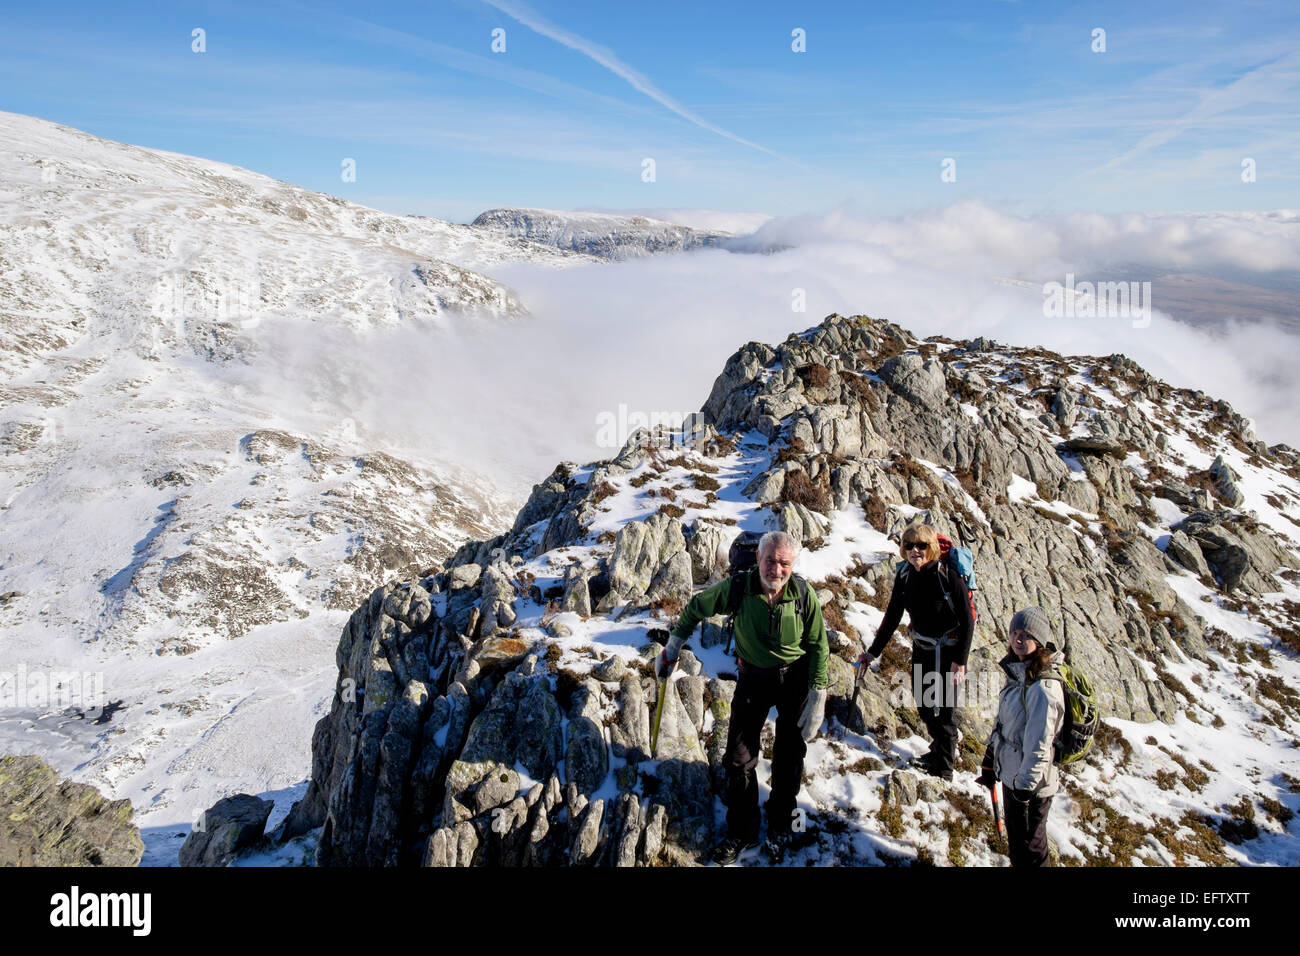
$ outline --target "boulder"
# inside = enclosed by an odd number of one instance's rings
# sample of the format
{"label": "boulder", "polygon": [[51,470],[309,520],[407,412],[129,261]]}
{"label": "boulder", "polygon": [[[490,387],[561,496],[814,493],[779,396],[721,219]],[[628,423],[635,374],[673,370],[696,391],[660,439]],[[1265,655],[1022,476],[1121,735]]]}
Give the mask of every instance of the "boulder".
{"label": "boulder", "polygon": [[258,844],[263,838],[267,820],[274,807],[274,802],[241,793],[224,798],[205,811],[196,827],[187,837],[179,852],[180,866],[225,866],[241,850]]}
{"label": "boulder", "polygon": [[[687,551],[680,521],[662,513],[656,513],[647,520],[626,523],[617,535],[609,565],[610,592],[598,603],[597,610],[607,610],[616,605],[644,597],[663,570],[678,554]],[[660,587],[669,587],[684,575],[688,587],[691,581],[690,557],[684,554],[684,566],[681,558],[671,573],[671,581],[660,580]]]}

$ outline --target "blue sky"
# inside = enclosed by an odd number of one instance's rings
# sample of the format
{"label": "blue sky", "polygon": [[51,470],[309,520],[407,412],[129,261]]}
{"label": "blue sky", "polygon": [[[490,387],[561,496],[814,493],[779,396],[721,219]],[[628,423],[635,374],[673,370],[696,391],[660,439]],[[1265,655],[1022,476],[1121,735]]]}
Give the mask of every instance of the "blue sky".
{"label": "blue sky", "polygon": [[[116,140],[220,160],[381,209],[464,221],[491,206],[522,205],[556,208],[707,208],[787,214],[821,211],[842,204],[892,216],[975,197],[1016,213],[1300,208],[1300,6],[1293,2],[1045,4],[990,2],[896,4],[515,2],[506,0],[411,3],[267,3],[9,4],[0,17],[0,109],[39,116]],[[793,29],[806,30],[806,53],[791,50]],[[356,182],[341,180],[343,159],[356,160]],[[205,30],[206,53],[191,51],[194,28]],[[1242,161],[1254,159],[1256,181],[1242,182]],[[505,53],[490,49],[496,28],[505,29]],[[956,181],[941,181],[946,158],[955,160]],[[1105,29],[1105,52],[1092,51],[1096,28]],[[646,158],[655,161],[655,182],[641,178]]]}

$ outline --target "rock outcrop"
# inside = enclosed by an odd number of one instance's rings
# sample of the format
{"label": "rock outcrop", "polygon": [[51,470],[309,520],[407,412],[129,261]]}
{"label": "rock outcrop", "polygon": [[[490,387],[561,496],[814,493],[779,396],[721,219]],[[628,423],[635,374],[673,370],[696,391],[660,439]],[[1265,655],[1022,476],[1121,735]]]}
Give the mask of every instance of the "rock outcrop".
{"label": "rock outcrop", "polygon": [[[676,435],[637,433],[614,459],[580,469],[564,463],[535,488],[509,532],[465,545],[434,575],[386,584],[352,615],[338,646],[339,680],[330,713],[316,726],[311,787],[285,824],[285,837],[322,826],[317,860],[324,865],[636,865],[696,862],[711,840],[734,674],[706,674],[689,650],[665,693],[657,748],[652,753],[650,728],[658,691],[650,663],[666,635],[654,621],[672,618],[694,591],[725,573],[718,557],[737,530],[712,505],[725,483],[761,526],[787,529],[815,549],[846,514],[862,514],[876,533],[892,535],[922,519],[976,552],[980,619],[971,668],[991,670],[1004,651],[1003,627],[1015,609],[1034,603],[1049,610],[1058,640],[1093,679],[1106,715],[1139,722],[1169,720],[1188,703],[1160,665],[1164,659],[1208,659],[1205,623],[1168,582],[1184,568],[1226,593],[1262,594],[1276,570],[1300,566],[1293,551],[1250,517],[1227,509],[1192,512],[1162,539],[1150,533],[1155,499],[1208,502],[1175,476],[1186,467],[1169,453],[1162,407],[1195,407],[1204,399],[1156,381],[1123,356],[1088,361],[976,342],[920,341],[896,326],[865,317],[833,317],[776,347],[751,342],[731,356],[697,419]],[[851,662],[864,645],[843,614],[888,596],[896,554],[876,550],[817,587],[832,629],[828,715],[855,731],[890,737],[918,724],[883,676],[867,673],[856,693]],[[570,638],[571,631],[595,623],[620,629],[621,654]],[[1230,445],[1269,456],[1242,420],[1216,405]],[[1204,477],[1220,504],[1238,480],[1221,457]],[[916,784],[909,773],[892,776],[888,800],[915,803]],[[612,524],[605,501],[616,494],[640,508],[640,516]],[[973,709],[958,712],[968,738],[981,739],[991,715]],[[698,646],[710,649],[723,639],[716,621],[704,623]]]}
{"label": "rock outcrop", "polygon": [[132,819],[133,811],[129,800],[108,801],[92,786],[60,779],[54,770],[37,756],[0,756],[0,866],[137,866],[144,852],[144,844]]}
{"label": "rock outcrop", "polygon": [[180,866],[222,866],[231,861],[241,850],[257,845],[263,838],[266,824],[274,805],[272,801],[262,800],[250,794],[237,794],[222,799],[205,811],[197,826],[187,837],[179,852]]}

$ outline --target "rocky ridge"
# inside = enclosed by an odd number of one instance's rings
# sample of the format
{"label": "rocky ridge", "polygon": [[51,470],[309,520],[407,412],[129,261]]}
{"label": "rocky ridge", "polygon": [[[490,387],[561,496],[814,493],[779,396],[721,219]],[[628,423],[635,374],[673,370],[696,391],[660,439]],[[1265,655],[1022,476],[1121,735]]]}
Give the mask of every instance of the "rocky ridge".
{"label": "rocky ridge", "polygon": [[[739,528],[782,527],[805,542],[798,569],[816,585],[832,635],[830,721],[811,751],[803,805],[813,821],[803,862],[988,861],[978,788],[963,778],[947,789],[895,768],[919,745],[919,722],[905,691],[906,643],[898,638],[855,697],[850,664],[880,620],[897,556],[890,536],[923,519],[976,552],[979,622],[969,685],[997,688],[1004,621],[1028,602],[1048,609],[1073,661],[1095,680],[1108,720],[1095,754],[1069,777],[1054,849],[1064,862],[1222,863],[1297,854],[1290,826],[1296,802],[1298,683],[1300,460],[1291,448],[1264,445],[1226,403],[1155,380],[1121,354],[1094,360],[987,342],[920,341],[899,327],[862,316],[835,317],[774,347],[752,342],[730,357],[695,423],[678,435],[636,435],[615,459],[579,468],[565,462],[536,487],[509,532],[465,545],[435,574],[384,585],[354,612],[339,641],[337,691],[313,738],[313,779],[282,830],[283,839],[320,827],[318,862],[325,865],[693,864],[715,836],[715,803],[734,672],[720,650],[718,622],[706,623],[668,689],[658,751],[649,752],[655,643],[695,588],[721,578],[724,547]],[[974,769],[992,715],[986,699],[962,710],[961,770]],[[1145,787],[1166,803],[1131,797]],[[1248,763],[1216,767],[1224,753]]]}
{"label": "rocky ridge", "polygon": [[723,245],[730,237],[727,233],[706,231],[646,217],[597,213],[567,212],[533,209],[502,208],[485,211],[471,223],[471,227],[487,234],[507,236],[563,251],[609,260],[619,261],[652,254],[683,252],[699,248]]}

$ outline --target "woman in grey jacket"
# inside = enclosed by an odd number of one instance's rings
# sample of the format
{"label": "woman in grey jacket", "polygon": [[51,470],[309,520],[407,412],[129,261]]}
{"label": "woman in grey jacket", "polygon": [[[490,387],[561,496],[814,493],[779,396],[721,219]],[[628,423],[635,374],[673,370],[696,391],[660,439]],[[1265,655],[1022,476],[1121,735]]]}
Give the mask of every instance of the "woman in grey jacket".
{"label": "woman in grey jacket", "polygon": [[1010,625],[1010,652],[1000,663],[1009,679],[1000,696],[997,716],[980,782],[991,788],[1000,779],[1005,796],[1007,841],[1012,866],[1045,866],[1049,858],[1046,825],[1050,804],[1059,787],[1058,771],[1054,762],[1054,743],[1064,721],[1064,692],[1061,680],[1049,678],[1051,673],[1065,658],[1053,643],[1049,618],[1041,608],[1032,606],[1015,613]]}

